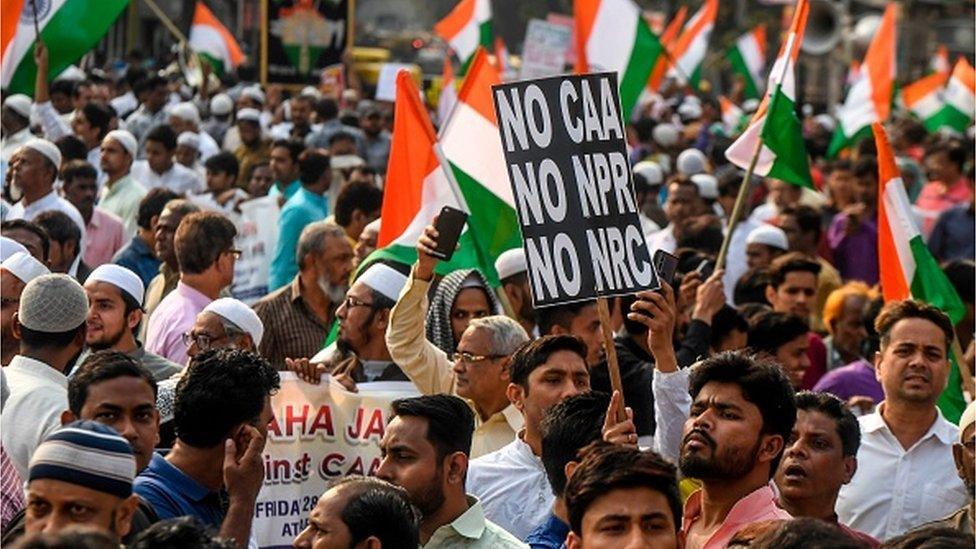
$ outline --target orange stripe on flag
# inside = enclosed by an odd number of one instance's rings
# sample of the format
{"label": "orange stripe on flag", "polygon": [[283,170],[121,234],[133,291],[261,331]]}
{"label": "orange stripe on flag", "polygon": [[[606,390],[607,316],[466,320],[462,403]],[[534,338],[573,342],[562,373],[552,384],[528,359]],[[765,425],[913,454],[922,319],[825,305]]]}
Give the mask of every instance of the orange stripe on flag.
{"label": "orange stripe on flag", "polygon": [[[673,18],[668,24],[661,36],[660,41],[667,50],[670,55],[671,53],[670,47],[679,34],[687,15],[687,6],[681,6]],[[666,72],[670,66],[668,56],[660,56],[657,61],[648,80],[648,88],[653,91],[657,91]]]}
{"label": "orange stripe on flag", "polygon": [[881,120],[887,119],[890,112],[890,103],[893,89],[895,69],[895,15],[896,5],[892,2],[886,8],[880,24],[865,56],[865,61],[862,67],[866,65],[871,84],[872,98],[876,112]]}
{"label": "orange stripe on flag", "polygon": [[906,299],[910,297],[909,281],[905,280],[904,274],[893,238],[890,224],[884,202],[885,188],[889,181],[900,177],[887,137],[881,123],[875,122],[872,127],[877,147],[879,170],[878,211],[878,251],[880,282],[885,301]]}
{"label": "orange stripe on flag", "polygon": [[478,47],[464,79],[457,100],[466,104],[497,126],[497,122],[491,92],[491,86],[501,83],[501,77],[498,69],[489,62],[488,55],[482,47]]}
{"label": "orange stripe on flag", "polygon": [[953,70],[951,78],[966,86],[975,96],[976,94],[976,70],[968,61],[965,57],[960,56]]}
{"label": "orange stripe on flag", "polygon": [[0,6],[3,16],[0,20],[0,56],[6,53],[8,46],[12,41],[16,33],[25,0],[2,0]]}
{"label": "orange stripe on flag", "polygon": [[[204,25],[214,28],[220,34],[228,49],[232,62],[235,67],[243,61],[244,55],[237,41],[224,25],[218,20],[202,1],[198,1],[196,5],[193,21],[193,25]],[[228,66],[227,70],[231,70]]]}
{"label": "orange stripe on flag", "polygon": [[944,86],[948,78],[947,74],[937,72],[922,78],[906,86],[902,90],[902,96],[904,103],[908,106],[914,105],[918,101]]}
{"label": "orange stripe on flag", "polygon": [[753,31],[753,35],[756,42],[759,48],[761,53],[765,56],[767,49],[767,41],[766,28],[765,24],[759,24]]}
{"label": "orange stripe on flag", "polygon": [[[799,56],[809,12],[809,4],[808,0],[799,0],[795,7],[792,20],[787,38],[781,45],[777,60],[785,55],[789,54],[794,64]],[[750,121],[750,125],[760,120],[767,113],[770,94],[774,90],[768,89],[767,94],[763,99]],[[792,34],[796,36],[793,42],[791,52],[786,52],[785,50],[788,44],[788,37]],[[778,79],[781,75],[771,75],[768,78],[771,87],[774,77]],[[774,69],[778,69],[774,63]]]}
{"label": "orange stripe on flag", "polygon": [[449,14],[434,25],[434,31],[446,41],[450,41],[455,36],[473,19],[476,5],[476,0],[461,0]]}
{"label": "orange stripe on flag", "polygon": [[396,76],[396,105],[391,147],[388,163],[388,176],[385,186],[385,194],[381,214],[383,221],[377,241],[377,248],[385,247],[406,230],[420,209],[424,179],[440,165],[433,148],[436,139],[434,131],[425,107],[421,103],[419,90],[408,71],[402,69]]}
{"label": "orange stripe on flag", "polygon": [[601,4],[601,0],[575,0],[573,6],[574,21],[576,26],[577,56],[574,72],[579,73],[584,73],[589,72],[588,61],[586,57],[586,47],[598,12]]}
{"label": "orange stripe on flag", "polygon": [[674,59],[681,57],[707,25],[713,24],[716,18],[718,10],[718,0],[707,0],[702,10],[702,17],[697,18],[691,27],[686,29],[681,35],[675,44],[673,50],[669,50]]}

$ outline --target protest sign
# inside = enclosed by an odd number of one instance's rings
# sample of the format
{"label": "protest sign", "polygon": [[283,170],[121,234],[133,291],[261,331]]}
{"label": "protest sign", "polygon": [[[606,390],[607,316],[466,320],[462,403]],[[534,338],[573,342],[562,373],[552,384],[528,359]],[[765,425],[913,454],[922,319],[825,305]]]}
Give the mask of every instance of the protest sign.
{"label": "protest sign", "polygon": [[529,21],[523,46],[522,62],[519,75],[519,79],[530,79],[556,75],[564,72],[567,48],[569,44],[571,33],[571,29],[563,25],[551,23],[538,19],[533,19]]}
{"label": "protest sign", "polygon": [[265,481],[256,503],[252,529],[261,548],[291,547],[293,539],[307,526],[309,513],[330,482],[347,475],[373,475],[380,464],[380,443],[389,417],[392,400],[418,395],[416,388],[410,382],[384,382],[362,383],[357,386],[358,393],[347,392],[338,383],[330,383],[327,375],[318,386],[300,380],[292,372],[281,372],[281,389],[270,398],[274,417],[269,427],[268,438],[264,453]]}
{"label": "protest sign", "polygon": [[237,247],[242,252],[235,264],[234,281],[230,293],[237,299],[249,305],[253,304],[268,293],[269,268],[278,238],[278,218],[280,211],[277,197],[267,196],[240,203],[241,214],[236,227],[238,232]]}
{"label": "protest sign", "polygon": [[400,70],[405,70],[413,72],[414,65],[402,63],[384,63],[381,67],[379,73],[375,92],[374,99],[381,101],[388,101],[393,102],[396,98],[396,77]]}
{"label": "protest sign", "polygon": [[261,80],[263,84],[276,83],[297,87],[317,84],[321,79],[321,74],[324,68],[341,62],[342,55],[350,41],[353,17],[351,0],[338,0],[312,3],[301,0],[279,0],[265,3],[266,13],[262,19],[261,62]]}
{"label": "protest sign", "polygon": [[562,76],[493,86],[492,93],[508,171],[522,232],[534,302],[536,307],[628,294],[658,286],[641,227],[627,155],[616,73],[598,73],[585,75]]}

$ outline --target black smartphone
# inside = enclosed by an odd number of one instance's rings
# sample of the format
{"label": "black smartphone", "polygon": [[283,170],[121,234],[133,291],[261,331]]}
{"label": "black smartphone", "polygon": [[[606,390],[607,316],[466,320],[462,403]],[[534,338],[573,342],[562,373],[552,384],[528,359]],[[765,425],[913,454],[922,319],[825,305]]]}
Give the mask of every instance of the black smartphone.
{"label": "black smartphone", "polygon": [[678,258],[672,254],[658,248],[653,257],[653,264],[659,280],[665,282],[669,285],[673,285],[674,277],[678,262]]}
{"label": "black smartphone", "polygon": [[704,259],[697,267],[695,271],[700,274],[703,281],[709,278],[712,274],[714,272],[715,264],[712,260],[708,259]]}
{"label": "black smartphone", "polygon": [[468,213],[449,206],[444,206],[440,212],[435,227],[438,233],[437,245],[430,255],[446,261],[451,259],[456,248],[460,236],[468,217]]}

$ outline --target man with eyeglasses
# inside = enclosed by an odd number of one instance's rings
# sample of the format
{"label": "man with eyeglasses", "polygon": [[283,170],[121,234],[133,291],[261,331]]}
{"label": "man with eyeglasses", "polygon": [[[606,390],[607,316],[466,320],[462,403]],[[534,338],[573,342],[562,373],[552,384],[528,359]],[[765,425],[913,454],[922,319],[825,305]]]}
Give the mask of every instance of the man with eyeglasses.
{"label": "man with eyeglasses", "polygon": [[181,221],[174,238],[174,246],[180,270],[180,279],[175,290],[165,297],[150,317],[146,340],[146,349],[179,364],[186,364],[188,358],[187,347],[182,340],[183,336],[193,325],[197,316],[209,303],[218,298],[221,290],[232,283],[235,263],[241,252],[233,248],[236,230],[232,222],[222,215],[214,212],[197,212],[187,216]]}

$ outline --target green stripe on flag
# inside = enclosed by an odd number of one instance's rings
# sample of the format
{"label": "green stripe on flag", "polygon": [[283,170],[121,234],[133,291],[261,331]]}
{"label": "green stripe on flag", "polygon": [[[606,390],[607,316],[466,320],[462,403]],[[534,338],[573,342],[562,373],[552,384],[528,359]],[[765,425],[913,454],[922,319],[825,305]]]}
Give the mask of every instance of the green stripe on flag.
{"label": "green stripe on flag", "polygon": [[754,75],[751,74],[745,61],[738,47],[732,47],[726,55],[732,67],[733,71],[742,76],[744,83],[744,95],[746,98],[757,99],[761,98],[757,83],[754,79]]}
{"label": "green stripe on flag", "polygon": [[520,227],[515,210],[483,185],[452,163],[451,167],[463,195],[465,202],[472,207],[472,212],[467,221],[468,231],[481,259],[481,270],[493,287],[500,284],[494,265],[495,259],[506,250],[522,246]]}
{"label": "green stripe on flag", "polygon": [[646,85],[652,69],[663,52],[663,48],[658,38],[649,28],[642,18],[638,18],[635,39],[628,61],[619,83],[622,112],[626,120],[630,120],[633,109]]}
{"label": "green stripe on flag", "polygon": [[936,131],[943,127],[948,127],[960,133],[964,133],[971,123],[973,118],[959,110],[952,105],[947,103],[934,115],[926,123],[927,128],[931,131]]}
{"label": "green stripe on flag", "polygon": [[[493,36],[493,29],[491,19],[479,24],[479,46],[483,47],[488,51],[492,51],[494,37]],[[473,59],[477,49],[474,50],[467,59],[462,59],[458,75],[462,76],[466,74],[470,64]]]}
{"label": "green stripe on flag", "polygon": [[797,186],[815,189],[811,178],[807,151],[803,140],[801,123],[795,112],[795,103],[782,91],[781,86],[777,86],[772,96],[761,135],[764,145],[775,154],[775,159],[768,174],[769,177],[780,179]]}
{"label": "green stripe on flag", "polygon": [[197,52],[197,54],[200,58],[202,62],[207,62],[212,68],[215,75],[219,77],[224,75],[224,68],[223,61],[206,52]]}
{"label": "green stripe on flag", "polygon": [[[69,0],[55,13],[41,31],[41,37],[49,51],[49,80],[53,80],[70,65],[78,60],[98,43],[128,4],[130,0]],[[31,45],[13,75],[7,89],[7,93],[22,93],[33,97],[37,67],[33,60],[35,46]],[[9,13],[4,17],[12,17]]]}
{"label": "green stripe on flag", "polygon": [[851,147],[863,139],[872,136],[871,126],[867,125],[861,128],[850,137],[848,138],[842,126],[839,121],[837,126],[830,142],[826,156],[829,160],[835,157],[839,152],[845,148]]}

